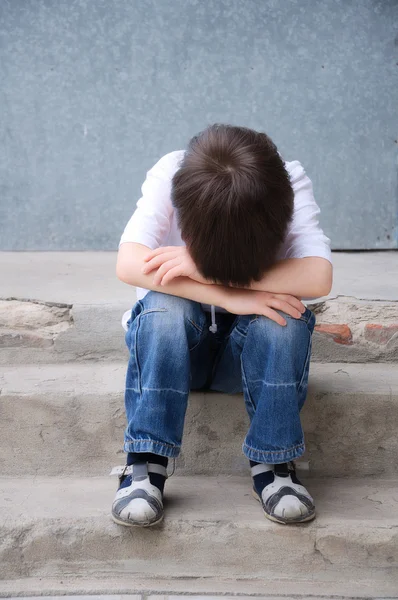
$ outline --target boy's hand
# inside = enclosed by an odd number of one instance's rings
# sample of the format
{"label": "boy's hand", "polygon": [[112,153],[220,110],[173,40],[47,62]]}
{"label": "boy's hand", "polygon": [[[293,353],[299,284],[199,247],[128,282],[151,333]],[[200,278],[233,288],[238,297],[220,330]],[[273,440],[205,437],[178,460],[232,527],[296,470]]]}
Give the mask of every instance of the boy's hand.
{"label": "boy's hand", "polygon": [[240,315],[251,314],[263,315],[283,326],[287,325],[286,321],[277,311],[281,311],[294,318],[299,319],[306,309],[300,300],[293,296],[285,294],[277,294],[260,291],[232,288],[227,288],[225,295],[225,302],[221,305],[229,312]]}
{"label": "boy's hand", "polygon": [[149,253],[144,259],[146,264],[141,271],[146,275],[157,268],[153,281],[154,285],[165,285],[171,282],[174,278],[181,277],[187,277],[203,284],[207,284],[211,283],[200,274],[186,247],[182,246],[172,246],[168,247],[161,247]]}

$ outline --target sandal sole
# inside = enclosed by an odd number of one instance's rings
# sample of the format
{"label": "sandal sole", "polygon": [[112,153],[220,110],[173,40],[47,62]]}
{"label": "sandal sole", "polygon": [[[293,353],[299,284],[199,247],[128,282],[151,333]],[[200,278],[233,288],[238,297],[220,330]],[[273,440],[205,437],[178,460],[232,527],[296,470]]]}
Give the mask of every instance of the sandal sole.
{"label": "sandal sole", "polygon": [[155,521],[148,523],[139,523],[130,521],[126,521],[122,520],[117,517],[112,513],[111,512],[111,516],[113,520],[116,524],[128,527],[133,527],[146,528],[151,527],[157,525],[163,521],[164,515],[163,515],[158,519]]}

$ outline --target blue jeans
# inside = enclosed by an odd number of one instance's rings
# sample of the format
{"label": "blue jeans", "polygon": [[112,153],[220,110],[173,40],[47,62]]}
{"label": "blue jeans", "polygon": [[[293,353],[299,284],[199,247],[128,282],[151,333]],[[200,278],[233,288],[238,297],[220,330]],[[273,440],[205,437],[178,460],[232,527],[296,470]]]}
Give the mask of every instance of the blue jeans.
{"label": "blue jeans", "polygon": [[150,452],[168,457],[177,457],[180,451],[189,390],[208,389],[232,394],[242,392],[250,421],[250,426],[243,445],[243,452],[250,460],[274,464],[286,462],[300,457],[305,451],[303,433],[299,414],[306,397],[310,358],[312,333],[315,323],[315,316],[309,309],[297,320],[286,315],[287,327],[282,327],[266,317],[255,315],[238,316],[228,313],[216,313],[218,333],[209,332],[210,315],[196,302],[156,292],[150,292],[133,307],[125,339],[130,352],[126,383],[125,402],[127,421],[124,448],[125,452]]}

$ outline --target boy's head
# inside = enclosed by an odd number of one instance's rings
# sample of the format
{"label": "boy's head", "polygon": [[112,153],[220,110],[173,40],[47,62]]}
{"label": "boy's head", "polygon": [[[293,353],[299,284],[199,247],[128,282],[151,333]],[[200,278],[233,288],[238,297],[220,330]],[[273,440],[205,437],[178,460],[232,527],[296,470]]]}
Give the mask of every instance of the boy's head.
{"label": "boy's head", "polygon": [[267,135],[246,128],[227,125],[212,125],[191,140],[182,162],[172,181],[172,198],[177,214],[182,236],[197,267],[206,278],[227,285],[245,286],[254,280],[259,280],[267,269],[274,264],[292,215],[294,195],[284,163],[271,139]]}

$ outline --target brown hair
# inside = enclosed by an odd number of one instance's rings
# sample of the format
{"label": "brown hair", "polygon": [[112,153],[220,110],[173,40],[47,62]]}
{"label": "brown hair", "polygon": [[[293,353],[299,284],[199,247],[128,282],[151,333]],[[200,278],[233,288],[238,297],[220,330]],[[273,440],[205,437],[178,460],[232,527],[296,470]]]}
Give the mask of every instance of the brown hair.
{"label": "brown hair", "polygon": [[180,166],[172,180],[172,200],[175,207],[182,236],[195,263],[205,278],[227,285],[244,286],[255,280],[259,280],[264,272],[275,263],[278,251],[284,239],[288,224],[292,216],[294,196],[288,173],[274,143],[265,133],[260,133],[247,128],[215,124],[191,139]]}

